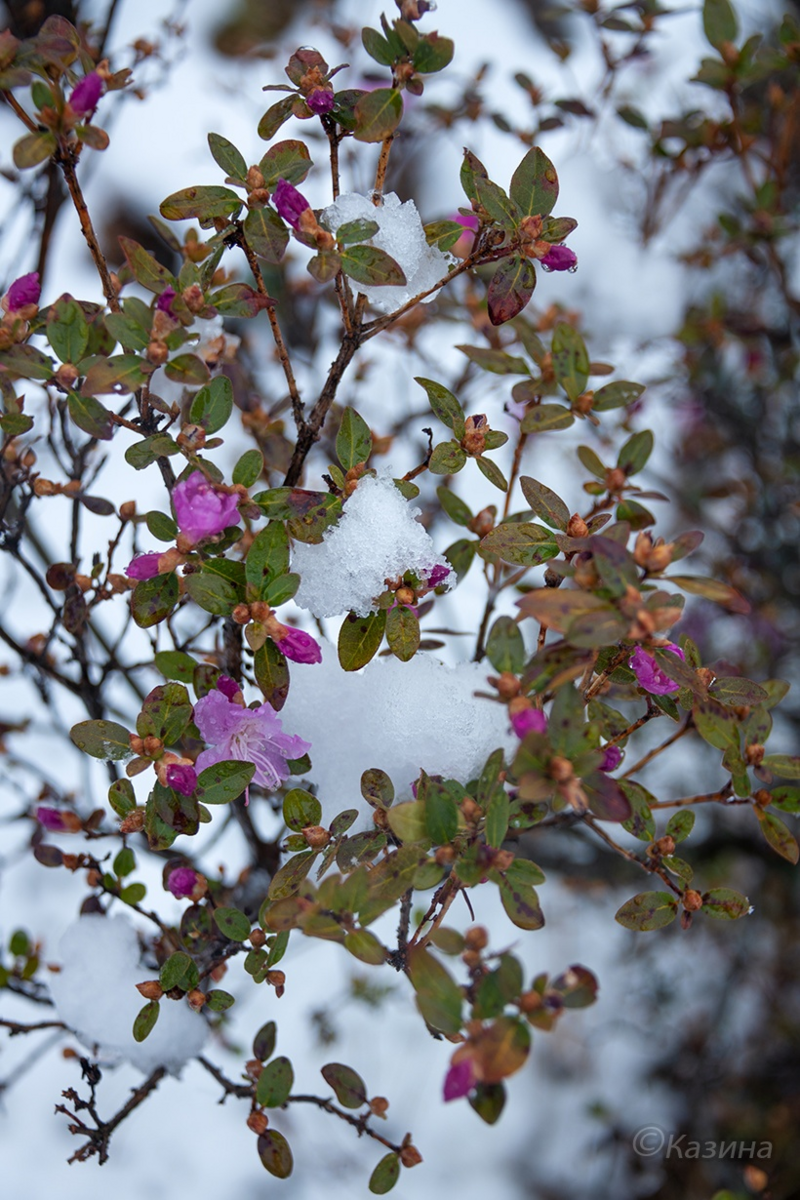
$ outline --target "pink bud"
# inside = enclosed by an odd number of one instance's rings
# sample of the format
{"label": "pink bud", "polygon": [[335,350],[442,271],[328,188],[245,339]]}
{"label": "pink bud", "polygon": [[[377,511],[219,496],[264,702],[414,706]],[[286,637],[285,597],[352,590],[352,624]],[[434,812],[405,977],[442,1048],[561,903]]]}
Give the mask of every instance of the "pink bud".
{"label": "pink bud", "polygon": [[130,563],[125,570],[125,574],[130,578],[138,580],[149,580],[159,574],[158,564],[161,556],[158,552],[138,554]]}
{"label": "pink bud", "polygon": [[159,295],[156,302],[156,310],[164,312],[171,317],[175,316],[172,309],[172,303],[178,293],[168,284]]}
{"label": "pink bud", "polygon": [[547,718],[541,710],[533,708],[527,708],[513,714],[511,718],[511,724],[515,734],[520,738],[524,738],[529,732],[545,733],[547,728]]}
{"label": "pink bud", "polygon": [[445,1078],[443,1090],[445,1103],[466,1096],[473,1088],[475,1083],[473,1065],[471,1059],[466,1058],[451,1066]]}
{"label": "pink bud", "polygon": [[618,746],[608,746],[604,748],[604,756],[599,768],[602,772],[610,772],[616,769],[619,765],[622,759],[622,752]]}
{"label": "pink bud", "polygon": [[171,872],[167,881],[167,889],[178,899],[190,897],[200,876],[190,867],[180,867]]}
{"label": "pink bud", "polygon": [[98,72],[91,72],[77,83],[69,98],[69,104],[75,114],[81,116],[91,115],[95,109],[103,92],[104,84]]}
{"label": "pink bud", "polygon": [[311,208],[309,203],[300,192],[284,179],[280,179],[277,187],[273,195],[273,200],[279,215],[295,229],[299,228],[300,216]]}
{"label": "pink bud", "polygon": [[309,664],[321,662],[322,655],[320,646],[312,636],[301,630],[284,626],[285,633],[278,638],[273,637],[285,657],[295,662]]}
{"label": "pink bud", "polygon": [[233,701],[236,696],[241,690],[240,685],[230,677],[222,674],[217,680],[216,687],[228,700]]}
{"label": "pink bud", "polygon": [[436,565],[427,572],[427,583],[430,588],[435,588],[445,582],[451,572],[449,567],[442,565]]}
{"label": "pink bud", "polygon": [[563,245],[554,245],[547,254],[540,260],[543,267],[549,271],[574,271],[577,267],[577,255],[567,247]]}
{"label": "pink bud", "polygon": [[335,104],[335,99],[333,91],[329,88],[317,88],[310,93],[305,97],[306,103],[311,111],[318,115],[324,115],[332,110]]}
{"label": "pink bud", "polygon": [[[638,683],[648,693],[660,695],[673,694],[679,692],[679,684],[670,678],[657,664],[654,656],[639,646],[629,660],[628,665],[635,675]],[[667,650],[684,660],[685,656],[683,651],[677,644],[669,643],[662,648]]]}
{"label": "pink bud", "polygon": [[63,832],[74,833],[80,831],[81,827],[80,819],[74,813],[60,810],[49,807],[39,806],[35,811],[36,820],[47,830],[53,832]]}
{"label": "pink bud", "polygon": [[11,284],[6,295],[6,302],[7,310],[12,313],[28,305],[37,304],[40,296],[39,272],[33,272],[20,277]]}
{"label": "pink bud", "polygon": [[166,771],[166,778],[167,786],[184,796],[191,796],[197,786],[197,775],[193,767],[187,764],[170,764]]}

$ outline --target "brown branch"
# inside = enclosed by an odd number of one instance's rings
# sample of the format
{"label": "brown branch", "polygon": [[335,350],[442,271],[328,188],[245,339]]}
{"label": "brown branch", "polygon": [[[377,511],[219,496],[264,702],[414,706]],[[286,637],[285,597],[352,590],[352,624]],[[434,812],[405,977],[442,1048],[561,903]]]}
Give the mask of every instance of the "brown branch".
{"label": "brown branch", "polygon": [[[294,375],[288,351],[281,332],[277,316],[274,310],[274,302],[270,301],[267,311],[273,338],[285,377],[291,401],[294,419],[299,431],[303,427],[304,423],[302,402]],[[257,257],[247,241],[242,225],[238,222],[238,242],[246,257],[259,294],[263,297],[269,298]]]}
{"label": "brown branch", "polygon": [[380,205],[382,201],[382,195],[385,183],[391,149],[394,138],[394,134],[390,134],[383,140],[376,171],[374,188],[373,203],[376,207]]}
{"label": "brown branch", "polygon": [[331,1101],[314,1096],[313,1095],[290,1095],[287,1099],[286,1104],[297,1103],[309,1103],[338,1117],[357,1129],[359,1136],[365,1134],[380,1143],[393,1152],[400,1154],[403,1148],[399,1145],[393,1143],[375,1131],[368,1123],[372,1114],[368,1112],[362,1113],[358,1118],[337,1108]]}
{"label": "brown branch", "polygon": [[658,875],[670,890],[679,896],[683,895],[681,888],[675,884],[665,869],[658,865],[657,861],[640,859],[637,855],[618,844],[600,827],[590,813],[583,813],[583,824],[587,826],[596,834],[611,848],[617,853],[646,872]]}
{"label": "brown branch", "polygon": [[44,1021],[32,1024],[24,1024],[6,1019],[0,1018],[0,1027],[8,1029],[11,1037],[44,1029],[53,1028],[65,1029],[69,1028],[61,1021]]}
{"label": "brown branch", "polygon": [[297,440],[291,461],[284,480],[284,486],[294,486],[299,482],[305,460],[313,445],[318,439],[327,414],[346,370],[358,350],[362,339],[360,330],[354,330],[353,334],[344,336],[337,356],[329,370],[328,376],[319,397],[309,415],[308,419],[299,427]]}
{"label": "brown branch", "polygon": [[70,1158],[68,1162],[85,1161],[97,1153],[101,1165],[108,1161],[108,1146],[113,1132],[157,1087],[166,1074],[166,1068],[158,1067],[133,1094],[130,1099],[116,1115],[106,1122],[102,1121],[96,1111],[94,1094],[100,1071],[85,1060],[81,1060],[85,1076],[89,1078],[92,1095],[91,1101],[81,1101],[72,1088],[62,1094],[72,1102],[75,1108],[88,1111],[95,1123],[94,1129],[87,1125],[64,1105],[57,1105],[55,1110],[71,1118],[74,1123],[69,1125],[70,1132],[79,1136],[85,1135],[88,1139]]}
{"label": "brown branch", "polygon": [[197,1060],[203,1067],[224,1089],[224,1093],[219,1103],[223,1105],[228,1095],[233,1095],[240,1099],[253,1098],[254,1094],[253,1084],[237,1084],[227,1078],[221,1070],[203,1056],[198,1056]]}
{"label": "brown branch", "polygon": [[0,89],[1,94],[6,102],[12,109],[29,131],[34,133],[39,132],[39,127],[25,111],[13,95],[11,91],[4,89]]}
{"label": "brown branch", "polygon": [[87,244],[99,276],[106,301],[112,312],[121,312],[121,306],[110,278],[108,265],[100,247],[76,173],[74,156],[70,148],[62,145],[55,159],[61,168]]}

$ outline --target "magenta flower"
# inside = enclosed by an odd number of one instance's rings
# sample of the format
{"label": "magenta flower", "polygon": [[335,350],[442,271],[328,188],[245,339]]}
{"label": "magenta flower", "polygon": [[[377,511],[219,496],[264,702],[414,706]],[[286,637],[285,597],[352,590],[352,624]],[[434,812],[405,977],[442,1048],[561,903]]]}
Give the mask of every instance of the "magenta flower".
{"label": "magenta flower", "polygon": [[335,97],[331,88],[317,88],[305,97],[306,103],[310,110],[317,115],[324,115],[331,111],[335,105]]}
{"label": "magenta flower", "polygon": [[299,229],[300,217],[311,208],[309,203],[300,192],[284,179],[280,179],[277,187],[272,197],[279,215],[291,225],[295,230]]}
{"label": "magenta flower", "polygon": [[567,247],[563,245],[554,245],[546,255],[540,260],[543,267],[548,271],[574,271],[577,267],[577,255]]}
{"label": "magenta flower", "polygon": [[218,679],[216,685],[219,691],[231,701],[235,699],[236,695],[241,692],[241,688],[239,684],[229,676],[221,675]]}
{"label": "magenta flower", "polygon": [[130,578],[138,580],[150,580],[159,574],[158,566],[161,555],[156,552],[136,555],[125,570],[125,574]]}
{"label": "magenta flower", "polygon": [[515,734],[522,739],[530,732],[545,733],[547,728],[547,718],[541,710],[532,707],[526,708],[511,715],[511,724]]}
{"label": "magenta flower", "polygon": [[284,626],[285,631],[281,636],[271,635],[285,657],[295,662],[308,664],[321,663],[322,655],[320,646],[312,636],[302,630]]}
{"label": "magenta flower", "polygon": [[11,284],[6,294],[6,303],[7,311],[13,313],[28,305],[37,304],[40,296],[39,272],[33,272],[20,277]]}
{"label": "magenta flower", "polygon": [[445,1103],[466,1096],[475,1087],[475,1080],[472,1059],[466,1058],[450,1066],[444,1081],[443,1091]]}
{"label": "magenta flower", "polygon": [[69,104],[75,114],[79,116],[91,115],[95,109],[103,92],[104,84],[98,72],[91,72],[77,83],[69,98]]}
{"label": "magenta flower", "polygon": [[156,309],[165,313],[171,317],[175,317],[172,307],[172,303],[176,297],[177,293],[169,284],[159,295],[156,302]]}
{"label": "magenta flower", "polygon": [[240,519],[238,509],[238,494],[226,492],[208,480],[201,471],[196,470],[173,488],[172,498],[179,530],[195,542],[222,532],[228,526],[238,524]]}
{"label": "magenta flower", "polygon": [[616,769],[619,765],[622,759],[622,752],[618,746],[611,745],[604,748],[604,756],[599,766],[599,770],[606,772],[610,772]]}
{"label": "magenta flower", "polygon": [[169,874],[167,882],[167,888],[176,898],[181,899],[191,896],[199,878],[199,874],[190,867],[178,867]]}
{"label": "magenta flower", "polygon": [[185,796],[191,796],[197,787],[197,774],[193,767],[187,764],[179,764],[173,763],[168,766],[166,772],[166,782],[168,787]]}
{"label": "magenta flower", "polygon": [[[641,647],[637,647],[633,655],[629,660],[628,665],[635,675],[638,683],[644,690],[652,694],[660,695],[673,694],[679,691],[679,684],[670,678],[656,663],[655,658]],[[664,648],[685,661],[685,655],[681,648],[673,643],[668,643]]]}
{"label": "magenta flower", "polygon": [[244,708],[228,699],[221,690],[214,690],[202,697],[194,707],[194,720],[202,736],[210,747],[198,756],[196,766],[199,772],[218,762],[236,760],[253,763],[256,768],[252,781],[271,792],[291,774],[286,760],[301,758],[311,749],[311,745],[298,736],[283,733],[281,721],[271,706],[265,703],[253,709]]}
{"label": "magenta flower", "polygon": [[80,819],[73,813],[39,805],[35,811],[36,820],[47,830],[53,832],[62,832],[75,833],[81,829]]}

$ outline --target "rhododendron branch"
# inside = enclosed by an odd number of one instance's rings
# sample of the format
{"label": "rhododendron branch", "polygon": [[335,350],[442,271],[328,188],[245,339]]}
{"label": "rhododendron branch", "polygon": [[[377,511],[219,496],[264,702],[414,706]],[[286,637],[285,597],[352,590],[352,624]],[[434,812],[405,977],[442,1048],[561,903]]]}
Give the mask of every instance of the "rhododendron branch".
{"label": "rhododendron branch", "polygon": [[729,782],[722,788],[715,792],[663,801],[654,801],[648,806],[652,809],[663,809],[677,807],[683,807],[703,803],[750,804],[750,797],[734,797],[732,784]]}
{"label": "rhododendron branch", "polygon": [[339,385],[346,370],[356,353],[361,343],[362,331],[355,329],[351,335],[345,334],[336,358],[331,366],[325,383],[318,399],[311,410],[308,417],[298,429],[298,435],[291,461],[284,480],[284,486],[295,486],[299,481],[306,458],[319,436],[330,406],[334,402]]}
{"label": "rhododendron branch", "polygon": [[368,1111],[356,1117],[338,1108],[330,1101],[312,1095],[300,1094],[288,1096],[285,1104],[306,1103],[312,1104],[325,1111],[338,1117],[357,1129],[359,1136],[365,1134],[383,1145],[388,1149],[398,1154],[402,1152],[402,1147],[390,1141],[375,1131],[368,1123],[372,1114]]}
{"label": "rhododendron branch", "polygon": [[394,138],[394,134],[389,134],[382,143],[376,171],[374,187],[373,203],[376,207],[380,205],[386,177],[391,150]]}
{"label": "rhododendron branch", "polygon": [[25,1024],[13,1021],[8,1019],[0,1018],[0,1026],[9,1030],[9,1036],[13,1037],[21,1034],[25,1034],[49,1028],[56,1028],[66,1030],[68,1027],[62,1022],[58,1020],[44,1021],[32,1024]]}
{"label": "rhododendron branch", "polygon": [[[97,1112],[95,1104],[95,1095],[96,1081],[92,1082],[90,1077],[91,1098],[88,1102],[80,1101],[73,1088],[68,1090],[62,1094],[76,1106],[88,1112],[95,1122],[95,1128],[86,1125],[78,1116],[63,1105],[57,1105],[55,1111],[64,1114],[76,1123],[69,1126],[70,1132],[79,1136],[87,1135],[89,1140],[70,1157],[68,1162],[85,1161],[97,1153],[101,1165],[107,1161],[110,1138],[116,1129],[156,1088],[167,1073],[166,1068],[158,1067],[139,1088],[135,1089],[127,1103],[107,1122],[102,1121]],[[89,1063],[82,1058],[81,1062],[84,1067],[84,1075],[88,1078]],[[93,1068],[97,1075],[99,1080],[99,1069]]]}
{"label": "rhododendron branch", "polygon": [[588,812],[583,814],[583,823],[595,833],[612,849],[627,860],[649,873],[658,875],[670,890],[679,896],[683,894],[682,890],[673,880],[667,871],[655,861],[641,859],[634,853],[621,846],[603,830],[592,815]]}
{"label": "rhododendron branch", "polygon": [[632,734],[651,720],[665,715],[661,709],[654,705],[650,704],[645,714],[623,731],[615,736],[608,739],[606,743],[607,747],[619,744],[624,741]]}
{"label": "rhododendron branch", "polygon": [[0,89],[0,93],[5,101],[12,109],[20,120],[25,124],[29,131],[36,133],[39,130],[37,125],[18,102],[11,91],[6,89]]}
{"label": "rhododendron branch", "polygon": [[[302,402],[294,375],[289,355],[272,302],[266,308],[272,334],[289,391],[295,423],[299,431],[304,422]],[[240,224],[238,225],[239,243],[246,257],[260,296],[269,297],[257,257],[247,241]]]}
{"label": "rhododendron branch", "polygon": [[100,279],[104,295],[109,308],[116,313],[121,311],[121,305],[111,280],[108,265],[99,244],[75,169],[75,158],[70,148],[61,146],[56,159],[62,171],[86,241]]}
{"label": "rhododendron branch", "polygon": [[617,667],[621,665],[630,655],[630,650],[627,648],[622,648],[611,662],[588,689],[584,696],[586,702],[592,699],[602,688],[609,677]]}

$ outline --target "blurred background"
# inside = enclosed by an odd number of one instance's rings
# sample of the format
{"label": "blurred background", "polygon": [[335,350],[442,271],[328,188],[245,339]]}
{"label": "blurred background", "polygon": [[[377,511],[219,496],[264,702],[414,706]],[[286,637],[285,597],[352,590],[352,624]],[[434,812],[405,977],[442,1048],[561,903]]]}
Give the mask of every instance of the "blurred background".
{"label": "blurred background", "polygon": [[[776,734],[776,750],[797,754],[800,563],[800,410],[798,400],[800,117],[798,6],[790,1],[742,0],[738,44],[760,33],[764,67],[743,73],[733,96],[692,81],[708,55],[699,6],[646,0],[616,6],[595,0],[443,0],[422,24],[456,40],[454,66],[410,98],[386,187],[416,201],[425,221],[451,216],[463,202],[457,174],[467,144],[502,184],[533,140],[556,162],[562,187],[558,213],[577,217],[578,274],[541,279],[532,307],[545,328],[563,310],[581,322],[592,357],[649,386],[627,423],[655,430],[658,448],[646,482],[671,496],[658,532],[703,528],[707,538],[691,569],[721,577],[749,597],[751,614],[733,616],[698,597],[677,630],[692,635],[706,660],[754,678],[792,681]],[[401,1177],[397,1197],[481,1196],[488,1187],[507,1200],[788,1198],[800,1195],[800,894],[796,869],[773,853],[744,809],[702,812],[686,854],[706,887],[722,882],[749,895],[756,909],[750,919],[635,935],[613,924],[614,908],[640,885],[631,868],[577,831],[536,834],[535,857],[549,875],[542,897],[548,925],[515,948],[533,971],[581,962],[600,977],[599,1003],[535,1038],[531,1061],[511,1082],[508,1109],[494,1129],[461,1103],[440,1105],[447,1052],[427,1037],[399,980],[349,968],[336,948],[313,944],[298,950],[281,1010],[281,1050],[307,1059],[310,1080],[321,1062],[339,1058],[362,1072],[373,1092],[389,1096],[392,1134],[412,1129],[425,1163]],[[112,146],[81,163],[89,203],[110,261],[120,263],[117,235],[131,235],[171,266],[170,251],[148,220],[165,194],[219,178],[205,144],[208,130],[222,133],[255,161],[264,150],[254,131],[291,52],[302,44],[316,45],[330,63],[349,62],[342,87],[378,82],[381,71],[360,46],[360,26],[398,15],[388,0],[177,0],[21,0],[0,6],[0,26],[27,37],[53,12],[90,25],[115,67],[132,66],[135,83],[102,113]],[[65,1039],[39,1034],[0,1043],[0,1133],[7,1147],[0,1177],[22,1194],[92,1195],[101,1185],[122,1200],[222,1187],[241,1199],[281,1189],[300,1200],[364,1194],[374,1152],[316,1114],[287,1115],[298,1167],[288,1185],[266,1178],[235,1100],[218,1109],[219,1088],[194,1065],[160,1091],[117,1133],[108,1165],[65,1166],[72,1139],[51,1109],[78,1072],[61,1054]],[[20,819],[39,766],[53,768],[53,736],[35,690],[12,654],[1,654],[0,726],[10,772],[0,794],[0,941],[21,924],[44,941],[46,959],[81,903],[73,881],[30,862],[30,823]],[[448,371],[473,409],[491,411],[497,428],[510,391],[504,380],[464,370],[463,359],[442,343],[464,341],[465,321],[441,298],[370,349],[346,396],[388,441],[389,462],[405,471],[425,444],[411,375]],[[46,294],[101,298],[58,174],[47,168],[18,177],[10,155],[20,127],[7,107],[0,107],[0,282],[39,268]],[[310,386],[330,360],[333,319],[297,252],[266,278],[302,380]],[[278,482],[287,460],[281,377],[259,329],[232,321],[243,347],[232,374],[237,399]],[[648,1124],[698,1143],[772,1143],[769,1159],[637,1155],[633,1134]],[[717,785],[708,756],[688,749],[667,766],[659,784],[679,795]],[[525,463],[578,507],[567,438]],[[238,1005],[229,1044],[208,1052],[232,1073],[264,1015],[253,998]],[[291,121],[279,136],[309,138],[319,168],[304,187],[313,205],[327,204],[323,141],[308,124]],[[139,1077],[126,1067],[106,1074],[103,1104],[111,1114]],[[342,161],[348,186],[364,192],[373,162],[363,146]],[[475,578],[452,599],[453,619],[480,600]],[[485,315],[467,293],[468,341],[485,332]],[[100,484],[115,502],[126,498],[109,462]],[[3,581],[5,604],[24,598],[12,569]],[[593,440],[600,453],[620,432],[606,421]],[[14,728],[21,714],[34,722],[29,737]],[[44,532],[57,544],[62,517]],[[214,854],[240,853],[223,841]]]}

